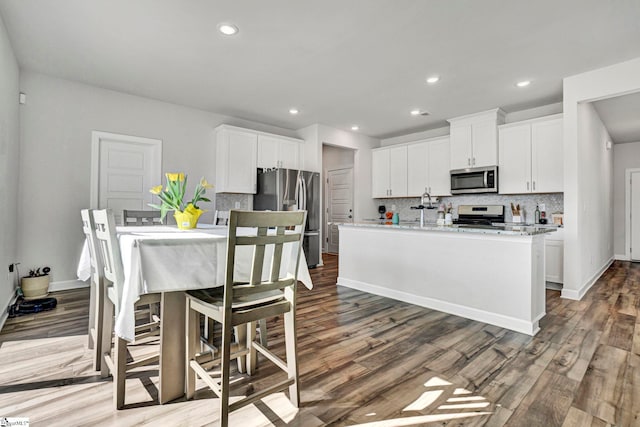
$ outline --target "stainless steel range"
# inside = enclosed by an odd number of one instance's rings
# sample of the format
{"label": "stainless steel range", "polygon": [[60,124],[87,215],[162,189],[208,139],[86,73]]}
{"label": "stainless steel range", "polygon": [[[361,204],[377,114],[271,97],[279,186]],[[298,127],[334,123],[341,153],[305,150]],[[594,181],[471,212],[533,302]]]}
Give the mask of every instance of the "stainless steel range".
{"label": "stainless steel range", "polygon": [[458,219],[454,221],[454,224],[458,224],[459,226],[474,227],[492,227],[492,223],[504,223],[505,215],[505,207],[502,205],[460,205],[458,208]]}

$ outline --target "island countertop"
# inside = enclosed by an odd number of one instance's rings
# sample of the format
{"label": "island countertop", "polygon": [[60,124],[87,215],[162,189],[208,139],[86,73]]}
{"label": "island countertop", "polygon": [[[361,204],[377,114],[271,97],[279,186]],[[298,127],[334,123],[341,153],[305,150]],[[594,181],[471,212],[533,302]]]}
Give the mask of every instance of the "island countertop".
{"label": "island countertop", "polygon": [[448,226],[439,226],[433,223],[428,223],[421,227],[419,223],[408,222],[397,224],[385,224],[378,221],[347,223],[337,223],[338,226],[351,227],[358,227],[382,229],[393,230],[416,231],[427,232],[446,232],[500,235],[523,236],[530,236],[548,233],[556,231],[556,227],[528,225],[517,226],[508,224],[487,226],[477,225],[462,225],[456,224]]}

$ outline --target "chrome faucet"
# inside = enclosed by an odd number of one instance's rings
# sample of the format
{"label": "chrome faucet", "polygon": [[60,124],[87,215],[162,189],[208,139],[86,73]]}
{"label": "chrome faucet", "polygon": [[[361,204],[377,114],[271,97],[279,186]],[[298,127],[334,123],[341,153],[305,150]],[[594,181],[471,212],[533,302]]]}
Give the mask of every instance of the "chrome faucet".
{"label": "chrome faucet", "polygon": [[[420,211],[420,227],[424,227],[424,210],[427,209],[435,209],[435,208],[432,204],[432,200],[430,194],[426,191],[425,187],[425,191],[421,197],[421,203],[419,206],[415,207],[412,206],[411,209],[419,209]],[[425,201],[428,201],[428,206],[425,206]]]}
{"label": "chrome faucet", "polygon": [[426,191],[422,194],[421,199],[421,205],[424,206],[425,204],[425,197],[429,198],[428,199],[428,203],[429,205],[427,209],[434,209],[431,198],[430,194],[425,190]]}

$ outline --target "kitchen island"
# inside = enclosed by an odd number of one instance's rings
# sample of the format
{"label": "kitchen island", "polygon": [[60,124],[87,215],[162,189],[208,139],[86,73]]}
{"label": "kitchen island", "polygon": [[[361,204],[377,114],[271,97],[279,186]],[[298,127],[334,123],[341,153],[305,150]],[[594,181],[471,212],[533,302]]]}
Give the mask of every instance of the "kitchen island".
{"label": "kitchen island", "polygon": [[499,326],[533,336],[539,331],[539,321],[545,314],[544,234],[554,229],[530,227],[487,227],[396,225],[388,225],[372,223],[339,224],[339,270],[338,285],[348,287]]}

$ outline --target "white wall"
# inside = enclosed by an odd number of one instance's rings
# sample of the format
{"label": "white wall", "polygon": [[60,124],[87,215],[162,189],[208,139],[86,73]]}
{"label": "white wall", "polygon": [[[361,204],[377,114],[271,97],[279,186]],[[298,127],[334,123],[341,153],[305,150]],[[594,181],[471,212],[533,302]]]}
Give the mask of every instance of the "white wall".
{"label": "white wall", "polygon": [[613,150],[606,150],[606,142],[610,140],[610,136],[595,109],[592,103],[583,103],[578,105],[578,138],[580,142],[580,164],[585,173],[581,177],[581,186],[586,190],[581,198],[582,208],[580,219],[581,230],[588,230],[588,234],[583,236],[584,244],[581,248],[582,269],[580,278],[582,283],[588,283],[599,276],[602,269],[607,267],[613,258]]}
{"label": "white wall", "polygon": [[[592,237],[594,230],[589,228],[594,222],[593,214],[587,210],[593,206],[595,198],[603,196],[593,193],[603,191],[600,187],[595,190],[588,185],[592,181],[589,177],[594,166],[600,171],[600,159],[594,157],[581,138],[584,134],[584,128],[580,121],[579,107],[581,103],[594,101],[633,92],[640,91],[640,58],[563,79],[564,149],[565,222],[564,283],[562,297],[580,299],[607,265],[599,266],[595,264],[601,251],[603,242]],[[603,218],[596,224],[598,234],[608,225],[601,223],[607,219]],[[607,199],[600,199],[596,203],[605,203]]]}
{"label": "white wall", "polygon": [[[20,195],[18,205],[20,216],[18,223],[18,257],[23,267],[49,265],[52,269],[52,280],[59,285],[76,279],[76,267],[83,240],[78,210],[89,206],[90,184],[91,132],[95,130],[160,139],[163,143],[163,172],[183,171],[191,177],[190,183],[192,187],[202,175],[213,181],[215,177],[214,136],[213,129],[220,124],[226,123],[295,137],[295,132],[233,118],[54,78],[31,72],[23,72],[20,81],[21,90],[27,94],[28,102],[21,109],[21,122]],[[212,220],[211,211],[202,220]],[[213,210],[214,206],[205,204],[204,208]]]}
{"label": "white wall", "polygon": [[354,163],[354,154],[353,150],[349,149],[332,146],[326,144],[322,146],[322,165],[324,171],[344,168],[353,167]]}
{"label": "white wall", "polygon": [[0,201],[0,216],[2,223],[0,230],[0,329],[6,317],[6,308],[14,295],[13,276],[7,276],[8,265],[17,261],[17,223],[19,176],[18,172],[19,154],[19,106],[18,102],[19,90],[19,68],[10,43],[4,24],[0,17]]}
{"label": "white wall", "polygon": [[627,259],[627,249],[625,246],[625,198],[626,192],[625,169],[640,169],[640,141],[635,143],[614,144],[613,148],[614,156],[613,164],[614,174],[613,219],[614,227],[614,253],[617,259]]}
{"label": "white wall", "polygon": [[449,125],[442,127],[425,131],[417,132],[409,134],[401,135],[396,137],[384,139],[381,140],[381,146],[387,146],[415,141],[449,135],[450,131]]}

